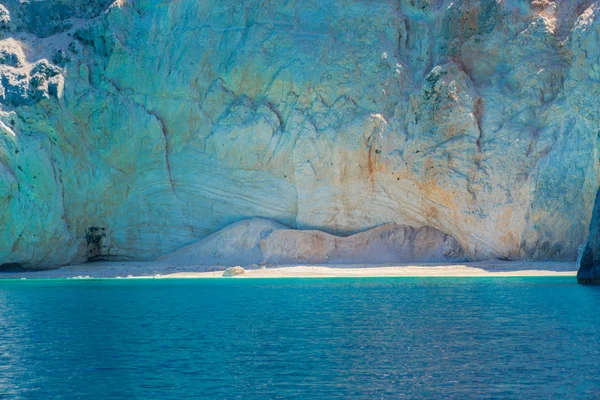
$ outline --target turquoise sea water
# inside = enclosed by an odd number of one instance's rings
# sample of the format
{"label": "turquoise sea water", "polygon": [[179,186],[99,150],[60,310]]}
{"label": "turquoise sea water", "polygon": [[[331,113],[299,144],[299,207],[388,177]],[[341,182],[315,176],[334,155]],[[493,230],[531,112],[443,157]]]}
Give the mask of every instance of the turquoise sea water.
{"label": "turquoise sea water", "polygon": [[179,398],[449,398],[600,399],[600,287],[577,286],[572,278],[432,278],[131,280],[0,281],[0,399]]}

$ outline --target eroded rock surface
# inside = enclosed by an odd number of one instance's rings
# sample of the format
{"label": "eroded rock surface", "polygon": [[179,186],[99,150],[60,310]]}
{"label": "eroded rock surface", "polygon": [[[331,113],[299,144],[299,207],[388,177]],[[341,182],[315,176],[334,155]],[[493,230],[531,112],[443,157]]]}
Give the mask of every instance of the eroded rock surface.
{"label": "eroded rock surface", "polygon": [[415,228],[393,224],[387,224],[370,230],[346,237],[341,237],[314,230],[295,230],[267,220],[255,218],[234,223],[197,243],[185,247],[169,255],[159,258],[160,261],[171,265],[215,265],[286,264],[341,264],[345,263],[362,264],[425,262],[448,262],[465,261],[466,255],[455,239],[435,229],[428,227]]}
{"label": "eroded rock surface", "polygon": [[[182,0],[84,0],[1,1],[0,13],[0,265],[17,263],[27,268],[46,268],[93,259],[153,259],[198,241],[236,221],[252,217],[268,218],[291,228],[347,235],[390,223],[415,227],[427,226],[457,239],[469,258],[573,260],[586,236],[599,179],[598,143],[600,98],[600,2],[591,0],[553,1],[508,0],[371,1],[353,0],[292,1]],[[87,238],[94,227],[103,231],[99,246]]]}

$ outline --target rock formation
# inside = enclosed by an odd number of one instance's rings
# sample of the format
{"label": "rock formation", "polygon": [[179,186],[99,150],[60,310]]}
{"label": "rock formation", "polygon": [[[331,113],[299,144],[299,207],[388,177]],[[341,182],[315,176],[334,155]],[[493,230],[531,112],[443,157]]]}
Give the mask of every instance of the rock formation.
{"label": "rock formation", "polygon": [[579,270],[577,276],[578,282],[583,284],[596,283],[600,283],[600,191],[598,191],[595,202],[592,218],[589,229],[589,236],[583,248],[578,260],[578,264]]}
{"label": "rock formation", "polygon": [[[420,227],[455,238],[469,258],[574,260],[587,232],[599,179],[598,144],[600,113],[600,0],[319,0],[248,1],[228,0],[44,0],[40,1],[0,0],[0,264],[45,268],[89,260],[151,260],[196,242],[237,221],[253,217],[270,219],[288,227],[345,236],[387,224]],[[287,254],[280,243],[270,244],[271,254]],[[338,240],[322,233],[325,242]]]}
{"label": "rock formation", "polygon": [[159,258],[159,261],[172,265],[222,265],[277,264],[328,264],[353,263],[372,264],[391,263],[464,261],[466,256],[456,239],[430,227],[414,228],[392,224],[387,224],[370,230],[346,237],[340,237],[317,231],[290,229],[272,221],[255,218],[235,223],[195,244],[187,246],[169,255]]}
{"label": "rock formation", "polygon": [[228,268],[223,272],[222,276],[225,277],[234,277],[243,276],[245,275],[245,271],[242,267],[238,266]]}

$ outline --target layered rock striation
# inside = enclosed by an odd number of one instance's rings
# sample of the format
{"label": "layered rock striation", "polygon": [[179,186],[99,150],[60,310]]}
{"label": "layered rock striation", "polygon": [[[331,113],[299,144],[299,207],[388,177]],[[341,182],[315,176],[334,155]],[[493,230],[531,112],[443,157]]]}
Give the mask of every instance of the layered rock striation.
{"label": "layered rock striation", "polygon": [[95,259],[154,259],[201,240],[229,224],[252,217],[266,218],[292,228],[345,236],[387,224],[429,229],[453,237],[469,258],[573,260],[586,236],[599,180],[598,145],[600,110],[600,2],[589,0],[379,0],[265,1],[198,0],[47,0],[37,1],[3,0],[0,19],[0,263],[38,269]]}

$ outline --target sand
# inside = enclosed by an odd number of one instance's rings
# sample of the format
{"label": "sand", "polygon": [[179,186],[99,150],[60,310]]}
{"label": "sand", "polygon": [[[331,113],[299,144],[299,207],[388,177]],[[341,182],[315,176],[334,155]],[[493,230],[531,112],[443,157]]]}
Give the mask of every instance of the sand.
{"label": "sand", "polygon": [[[349,265],[271,266],[257,266],[245,267],[246,271],[244,278],[338,277],[480,277],[541,276],[576,276],[577,267],[575,262],[523,262],[487,261],[469,263],[440,265],[432,264],[408,265],[367,265],[363,264]],[[83,278],[217,278],[222,276],[225,267],[213,267],[214,271],[208,271],[206,266],[176,266],[155,262],[97,262],[86,264],[63,267],[57,270],[8,273],[0,273],[0,279],[10,278],[14,279]],[[239,277],[222,279],[239,279]]]}

